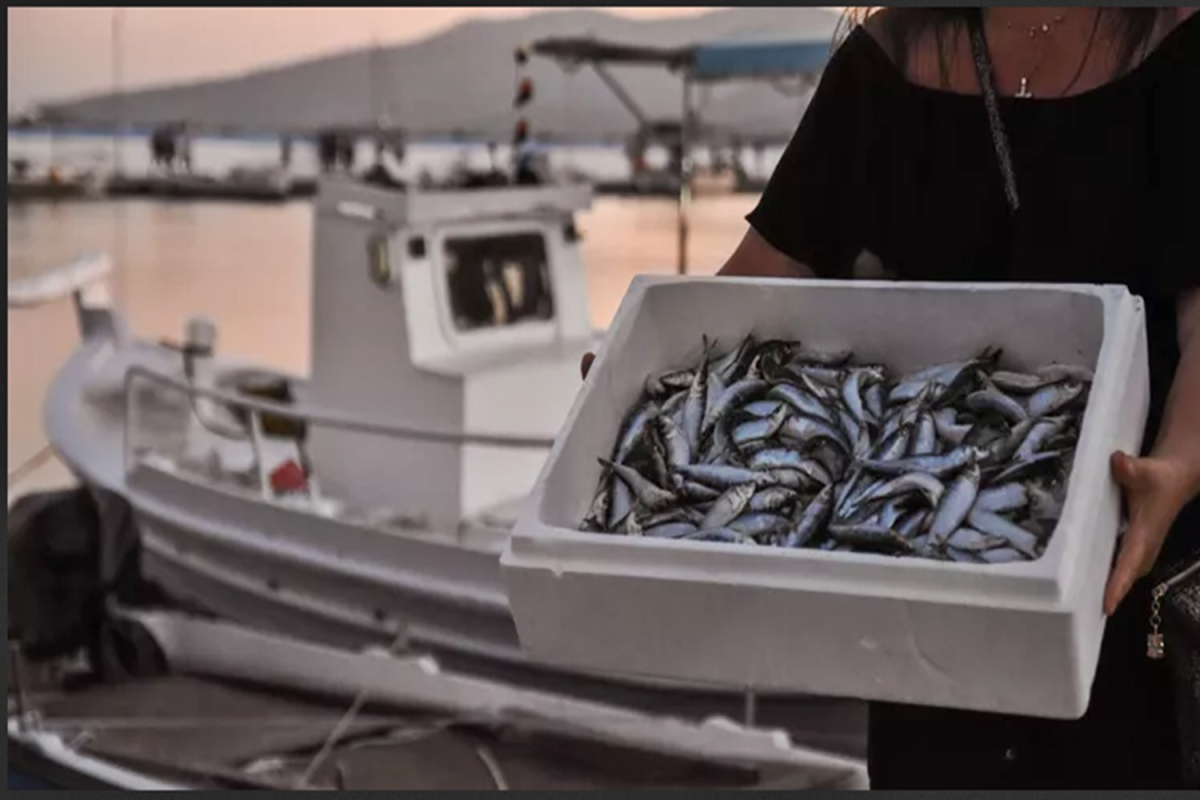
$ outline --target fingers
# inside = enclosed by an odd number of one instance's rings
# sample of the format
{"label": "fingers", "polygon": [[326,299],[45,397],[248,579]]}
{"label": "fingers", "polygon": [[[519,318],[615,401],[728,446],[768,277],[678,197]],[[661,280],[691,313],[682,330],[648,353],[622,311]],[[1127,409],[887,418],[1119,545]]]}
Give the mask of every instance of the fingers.
{"label": "fingers", "polygon": [[1129,516],[1129,526],[1121,540],[1120,550],[1105,592],[1104,609],[1107,616],[1113,614],[1138,580],[1148,574],[1156,560],[1171,526],[1181,507],[1177,501],[1169,479],[1169,470],[1151,459],[1134,458],[1118,451],[1112,455],[1111,464],[1114,479],[1122,488]]}
{"label": "fingers", "polygon": [[1133,586],[1148,570],[1154,559],[1150,545],[1150,536],[1144,528],[1137,525],[1131,525],[1124,536],[1116,564],[1111,574],[1106,588],[1104,600],[1104,613],[1109,616],[1113,614],[1131,590]]}
{"label": "fingers", "polygon": [[586,379],[595,357],[594,354],[589,352],[584,354],[582,358],[580,367],[581,371],[581,375],[583,379]]}

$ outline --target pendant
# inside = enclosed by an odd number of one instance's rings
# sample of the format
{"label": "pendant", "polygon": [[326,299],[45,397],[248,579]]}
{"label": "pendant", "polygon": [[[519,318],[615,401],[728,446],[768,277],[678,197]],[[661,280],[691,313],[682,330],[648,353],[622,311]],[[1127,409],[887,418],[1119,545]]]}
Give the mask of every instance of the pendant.
{"label": "pendant", "polygon": [[1163,634],[1155,632],[1148,635],[1147,640],[1147,658],[1154,660],[1159,660],[1165,657],[1165,644]]}
{"label": "pendant", "polygon": [[1028,78],[1023,76],[1020,80],[1020,86],[1014,97],[1025,99],[1033,97],[1033,94],[1029,91],[1028,84]]}

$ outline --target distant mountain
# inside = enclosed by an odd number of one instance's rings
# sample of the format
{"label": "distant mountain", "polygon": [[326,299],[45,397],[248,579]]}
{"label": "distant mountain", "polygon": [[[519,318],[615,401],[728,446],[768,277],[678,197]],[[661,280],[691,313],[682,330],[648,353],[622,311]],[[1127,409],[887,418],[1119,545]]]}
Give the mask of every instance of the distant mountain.
{"label": "distant mountain", "polygon": [[[588,36],[636,45],[677,46],[727,39],[830,40],[839,20],[836,13],[819,7],[725,9],[685,19],[634,20],[587,9],[544,12],[513,20],[467,22],[425,40],[388,48],[356,50],[234,77],[125,93],[118,104],[111,93],[42,106],[45,117],[80,125],[109,126],[119,119],[125,124],[150,125],[184,119],[203,126],[243,130],[313,129],[333,125],[369,125],[379,113],[417,138],[454,136],[508,140],[516,118],[512,105],[515,78],[513,52],[518,45],[546,36]],[[533,57],[528,68],[535,85],[535,98],[526,115],[536,135],[577,140],[614,140],[634,131],[635,120],[590,68],[569,75],[548,59]],[[747,136],[787,137],[798,120],[804,102],[761,83],[737,83],[714,87],[704,99],[704,119],[718,121]],[[681,102],[680,78],[660,69],[625,67],[611,69],[649,117],[678,120]]]}

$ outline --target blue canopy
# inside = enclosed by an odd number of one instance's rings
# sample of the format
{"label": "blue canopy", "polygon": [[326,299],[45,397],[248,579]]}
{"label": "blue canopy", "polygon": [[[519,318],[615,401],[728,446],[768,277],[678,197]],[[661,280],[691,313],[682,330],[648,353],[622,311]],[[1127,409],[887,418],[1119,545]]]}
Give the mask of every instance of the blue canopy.
{"label": "blue canopy", "polygon": [[708,81],[805,75],[811,77],[820,73],[831,55],[831,43],[827,40],[811,41],[721,42],[699,45],[694,49],[690,73],[692,80]]}

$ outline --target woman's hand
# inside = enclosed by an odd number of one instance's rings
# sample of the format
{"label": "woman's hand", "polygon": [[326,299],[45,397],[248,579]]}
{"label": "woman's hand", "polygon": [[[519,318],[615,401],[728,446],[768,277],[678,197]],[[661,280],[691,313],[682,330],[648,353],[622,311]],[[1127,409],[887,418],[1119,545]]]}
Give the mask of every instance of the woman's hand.
{"label": "woman's hand", "polygon": [[1178,333],[1180,358],[1154,448],[1147,458],[1135,458],[1123,453],[1114,453],[1111,459],[1112,476],[1121,488],[1126,501],[1129,525],[1121,541],[1118,557],[1107,586],[1104,601],[1105,614],[1112,615],[1136,581],[1149,573],[1177,516],[1187,503],[1200,494],[1200,289],[1183,293],[1178,302]]}
{"label": "woman's hand", "polygon": [[1188,463],[1160,457],[1135,458],[1121,452],[1112,454],[1111,465],[1113,477],[1121,488],[1126,502],[1129,524],[1122,538],[1116,563],[1109,579],[1104,598],[1104,610],[1107,615],[1112,615],[1135,583],[1151,571],[1176,518],[1193,495],[1192,480]]}

